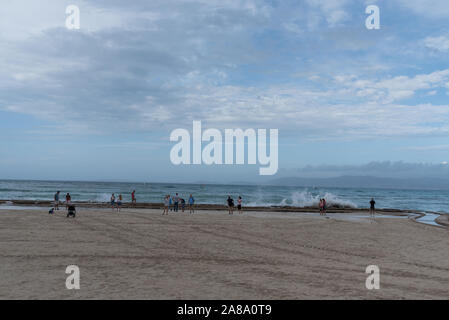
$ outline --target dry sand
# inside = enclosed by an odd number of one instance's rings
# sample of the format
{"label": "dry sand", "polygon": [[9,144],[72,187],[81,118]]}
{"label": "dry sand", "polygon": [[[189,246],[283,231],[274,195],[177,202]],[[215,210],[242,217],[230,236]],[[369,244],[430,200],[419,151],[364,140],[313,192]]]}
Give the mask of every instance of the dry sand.
{"label": "dry sand", "polygon": [[[315,214],[255,213],[230,216],[225,212],[202,211],[193,215],[179,213],[161,217],[161,210],[124,210],[120,213],[99,209],[81,209],[76,219],[66,219],[64,209],[51,217],[44,209],[19,211],[0,210],[0,299],[254,299],[439,299],[449,299],[449,232],[445,228],[423,225],[406,218],[348,219],[330,214],[330,220]],[[381,275],[380,291],[365,289],[366,267],[373,264],[379,266]],[[67,290],[65,268],[73,264],[79,266],[81,273],[81,290]]]}

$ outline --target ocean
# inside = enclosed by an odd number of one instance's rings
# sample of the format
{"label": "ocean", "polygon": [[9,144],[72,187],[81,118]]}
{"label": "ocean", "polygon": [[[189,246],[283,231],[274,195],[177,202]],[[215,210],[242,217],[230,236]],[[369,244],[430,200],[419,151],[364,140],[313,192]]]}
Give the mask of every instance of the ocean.
{"label": "ocean", "polygon": [[173,195],[177,192],[182,197],[186,199],[193,193],[197,203],[210,204],[225,204],[228,194],[235,199],[241,195],[245,206],[281,206],[286,205],[300,207],[316,205],[323,196],[329,204],[358,208],[368,208],[371,197],[375,199],[377,208],[402,209],[448,213],[449,190],[404,190],[394,189],[350,188],[301,187],[273,186],[196,184],[146,183],[99,182],[51,181],[0,180],[0,200],[52,200],[56,190],[61,190],[61,200],[65,199],[65,193],[70,192],[73,201],[108,202],[112,193],[123,195],[125,202],[131,201],[131,191],[136,190],[136,197],[138,202],[162,202],[163,196],[167,194]]}

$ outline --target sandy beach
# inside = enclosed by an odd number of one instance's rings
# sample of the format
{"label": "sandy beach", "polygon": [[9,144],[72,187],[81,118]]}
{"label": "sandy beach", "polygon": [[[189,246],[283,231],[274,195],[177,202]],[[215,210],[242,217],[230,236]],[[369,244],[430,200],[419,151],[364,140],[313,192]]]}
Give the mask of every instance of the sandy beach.
{"label": "sandy beach", "polygon": [[[408,218],[378,217],[373,221],[368,219],[365,212],[350,214],[354,217],[333,214],[327,219],[315,214],[300,213],[253,212],[230,216],[224,211],[203,210],[194,214],[180,213],[161,216],[161,211],[153,209],[125,209],[119,213],[99,208],[79,209],[76,219],[66,219],[64,209],[51,216],[46,209],[0,211],[0,299],[447,299],[449,295],[449,229],[421,224]],[[79,265],[81,276],[81,290],[67,290],[65,286],[67,265]],[[381,280],[379,290],[366,290],[365,285],[367,265],[379,265]]]}

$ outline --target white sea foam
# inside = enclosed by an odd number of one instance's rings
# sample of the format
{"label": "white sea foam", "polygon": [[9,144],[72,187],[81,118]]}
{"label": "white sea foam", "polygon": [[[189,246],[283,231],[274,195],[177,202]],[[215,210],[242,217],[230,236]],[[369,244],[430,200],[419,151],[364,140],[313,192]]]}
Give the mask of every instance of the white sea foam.
{"label": "white sea foam", "polygon": [[111,197],[111,194],[103,193],[99,194],[98,194],[94,200],[94,202],[109,202]]}
{"label": "white sea foam", "polygon": [[318,193],[313,194],[307,190],[300,191],[296,191],[291,193],[290,197],[284,198],[280,201],[266,201],[266,195],[259,191],[252,195],[253,197],[252,201],[245,204],[250,207],[259,206],[283,206],[306,207],[318,207],[319,201],[321,198],[325,198],[328,206],[335,206],[353,208],[357,208],[357,205],[353,202],[349,200],[339,198],[339,197],[329,192],[325,192],[324,194]]}
{"label": "white sea foam", "polygon": [[328,206],[332,205],[344,207],[357,208],[357,205],[349,200],[341,199],[337,196],[327,191],[324,195],[320,194],[314,195],[308,191],[304,190],[299,192],[297,191],[292,193],[290,198],[284,198],[279,205],[284,206],[289,206],[287,205],[298,207],[311,207],[319,205],[319,200],[323,197],[326,201]]}

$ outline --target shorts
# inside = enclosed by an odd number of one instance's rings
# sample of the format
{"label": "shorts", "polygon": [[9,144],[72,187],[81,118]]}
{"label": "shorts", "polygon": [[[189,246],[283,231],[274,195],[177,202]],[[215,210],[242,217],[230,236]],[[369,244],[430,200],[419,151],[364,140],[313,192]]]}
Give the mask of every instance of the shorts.
{"label": "shorts", "polygon": [[241,205],[239,205],[237,206],[238,210],[241,210]]}
{"label": "shorts", "polygon": [[121,206],[123,204],[121,203],[123,202],[119,201],[118,200],[117,205]]}
{"label": "shorts", "polygon": [[113,205],[115,204],[115,201],[111,201],[110,204]]}

